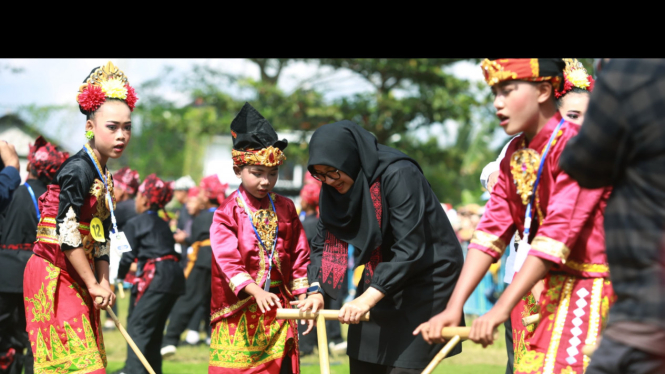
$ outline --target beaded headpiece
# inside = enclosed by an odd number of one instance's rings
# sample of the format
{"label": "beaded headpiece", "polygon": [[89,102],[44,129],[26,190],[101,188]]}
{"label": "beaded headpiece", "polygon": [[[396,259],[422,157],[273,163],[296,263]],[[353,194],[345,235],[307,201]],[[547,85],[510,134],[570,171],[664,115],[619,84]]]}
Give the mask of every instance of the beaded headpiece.
{"label": "beaded headpiece", "polygon": [[559,98],[563,96],[574,88],[579,88],[590,92],[593,90],[594,80],[591,75],[588,74],[582,63],[575,59],[562,59],[565,63],[564,74],[564,83],[561,90],[556,90],[555,93],[556,98]]}
{"label": "beaded headpiece", "polygon": [[129,85],[128,80],[124,73],[109,61],[106,65],[96,68],[79,88],[79,92],[76,98],[81,110],[85,114],[89,114],[96,110],[109,98],[124,100],[132,112],[138,99],[133,88]]}

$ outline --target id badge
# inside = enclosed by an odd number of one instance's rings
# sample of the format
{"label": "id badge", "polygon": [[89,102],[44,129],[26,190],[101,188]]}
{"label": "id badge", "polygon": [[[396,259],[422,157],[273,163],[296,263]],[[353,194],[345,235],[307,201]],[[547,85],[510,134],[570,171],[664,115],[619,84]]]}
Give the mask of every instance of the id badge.
{"label": "id badge", "polygon": [[525,240],[521,240],[518,245],[516,256],[514,264],[514,271],[517,272],[521,269],[526,259],[531,248],[530,244]]}
{"label": "id badge", "polygon": [[132,250],[125,236],[124,232],[118,232],[110,234],[111,240],[111,248],[115,250],[119,253],[129,252]]}

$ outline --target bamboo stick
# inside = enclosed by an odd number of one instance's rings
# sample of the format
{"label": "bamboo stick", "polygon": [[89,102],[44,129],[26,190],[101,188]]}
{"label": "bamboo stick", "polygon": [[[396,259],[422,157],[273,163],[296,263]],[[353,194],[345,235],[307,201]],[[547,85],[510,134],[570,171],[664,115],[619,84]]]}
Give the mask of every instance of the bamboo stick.
{"label": "bamboo stick", "polygon": [[591,357],[597,348],[597,345],[584,345],[582,348],[581,352],[585,355],[589,357]]}
{"label": "bamboo stick", "polygon": [[536,314],[528,316],[522,318],[522,323],[524,327],[525,327],[538,323],[540,319],[540,314]]}
{"label": "bamboo stick", "polygon": [[450,352],[460,341],[461,339],[459,335],[454,335],[445,345],[440,352],[438,352],[421,374],[431,374],[438,365]]}
{"label": "bamboo stick", "polygon": [[326,327],[326,319],[324,315],[320,314],[316,317],[317,330],[320,368],[321,374],[330,374],[329,359],[328,347]]}
{"label": "bamboo stick", "polygon": [[[325,320],[338,320],[339,310],[327,310],[323,309],[318,311],[317,313],[313,313],[310,311],[303,312],[298,309],[282,308],[278,308],[276,318],[279,319],[317,319],[318,316],[323,316]],[[369,321],[370,313],[368,312],[362,317],[361,317],[360,321]]]}
{"label": "bamboo stick", "polygon": [[[116,326],[132,349],[135,353],[146,369],[150,374],[156,374],[144,356],[134,342],[125,329],[120,323],[117,317],[111,308],[107,307],[105,309],[111,317],[114,322]],[[97,304],[101,304],[103,302],[103,298],[100,296],[98,296],[94,299]]]}

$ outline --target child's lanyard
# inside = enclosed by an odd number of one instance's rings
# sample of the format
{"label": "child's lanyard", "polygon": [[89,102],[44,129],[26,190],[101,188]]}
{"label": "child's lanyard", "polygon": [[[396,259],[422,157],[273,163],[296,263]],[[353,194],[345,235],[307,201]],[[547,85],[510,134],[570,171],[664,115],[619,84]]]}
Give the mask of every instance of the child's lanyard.
{"label": "child's lanyard", "polygon": [[548,143],[547,144],[542,156],[537,174],[537,177],[533,187],[533,192],[531,196],[528,204],[526,210],[524,225],[524,231],[523,240],[528,241],[532,219],[532,206],[537,192],[537,188],[542,172],[545,161],[550,148],[558,133],[561,127],[564,122],[564,119],[562,119],[554,130]]}
{"label": "child's lanyard", "polygon": [[33,190],[30,185],[27,182],[23,185],[25,185],[28,191],[31,196],[32,200],[36,210],[36,213],[38,221],[40,220],[41,216],[38,206],[37,200]]}
{"label": "child's lanyard", "polygon": [[106,177],[102,174],[101,168],[94,154],[87,143],[83,146],[89,156],[93,162],[100,178],[104,185],[106,192],[106,197],[109,207],[113,228],[113,233],[117,233],[118,231],[116,219],[114,214],[113,203],[108,187],[107,181]]}
{"label": "child's lanyard", "polygon": [[[275,252],[278,235],[278,224],[275,230],[275,234],[272,251],[270,252],[268,261],[269,263],[269,268],[264,288],[265,291],[269,291],[271,280],[270,273],[272,268],[273,262],[272,260]],[[260,237],[252,219],[252,215],[247,204],[239,190],[236,190],[237,194],[241,199],[251,225],[260,244],[264,249],[267,253],[268,250]],[[268,193],[268,196],[274,213],[277,214],[275,208],[274,203],[272,199]]]}

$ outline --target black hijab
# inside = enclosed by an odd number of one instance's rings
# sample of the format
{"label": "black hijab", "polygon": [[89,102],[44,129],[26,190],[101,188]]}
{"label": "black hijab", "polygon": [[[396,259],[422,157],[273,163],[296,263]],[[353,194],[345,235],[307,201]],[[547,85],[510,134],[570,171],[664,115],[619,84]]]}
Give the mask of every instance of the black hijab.
{"label": "black hijab", "polygon": [[372,251],[382,243],[381,232],[369,190],[370,185],[379,178],[389,165],[400,160],[407,160],[412,162],[420,169],[417,162],[398,150],[379,144],[372,134],[353,122],[346,120],[325,125],[316,130],[309,143],[309,154],[308,171],[314,172],[313,165],[327,165],[344,172],[355,180],[347,194],[341,194],[334,188],[324,183],[320,198],[320,218],[325,228],[337,238],[353,245],[356,249],[357,263],[363,264],[369,261]]}

